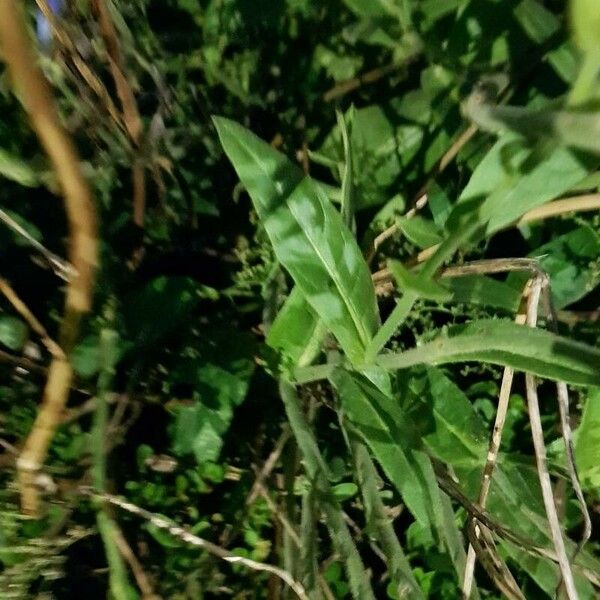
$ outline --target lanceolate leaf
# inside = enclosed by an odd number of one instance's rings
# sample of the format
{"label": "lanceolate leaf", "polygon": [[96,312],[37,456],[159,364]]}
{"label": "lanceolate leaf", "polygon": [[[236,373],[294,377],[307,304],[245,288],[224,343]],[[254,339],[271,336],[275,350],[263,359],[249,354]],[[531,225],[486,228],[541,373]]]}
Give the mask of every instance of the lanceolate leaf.
{"label": "lanceolate leaf", "polygon": [[419,364],[439,364],[468,361],[486,362],[511,367],[547,378],[575,384],[600,385],[600,351],[590,346],[556,335],[544,330],[534,329],[503,320],[480,320],[467,325],[450,328],[448,335],[442,335],[433,341],[402,353],[393,353],[381,355],[377,358],[377,364],[390,369],[400,369]]}
{"label": "lanceolate leaf", "polygon": [[391,481],[397,488],[408,508],[418,521],[425,527],[431,527],[434,521],[433,512],[433,501],[424,483],[422,470],[423,464],[416,455],[421,444],[414,428],[403,415],[398,403],[384,394],[363,376],[349,373],[341,369],[335,369],[330,378],[338,393],[343,407],[349,418],[365,440]]}
{"label": "lanceolate leaf", "polygon": [[425,452],[418,428],[396,399],[384,393],[363,376],[335,368],[330,378],[338,393],[344,410],[357,431],[361,435],[393,485],[399,492],[410,511],[421,525],[432,532],[433,537],[444,544],[460,580],[464,569],[465,555],[460,534],[454,522],[454,515],[449,500],[440,492],[430,460]]}
{"label": "lanceolate leaf", "polygon": [[478,217],[483,223],[487,223],[487,233],[495,232],[516,220],[529,210],[560,196],[569,190],[587,175],[597,160],[585,160],[563,145],[540,151],[540,156],[535,156],[532,150],[524,145],[524,141],[513,134],[507,133],[502,136],[479,164],[461,195],[455,212],[463,202],[486,198]]}
{"label": "lanceolate leaf", "polygon": [[364,351],[378,327],[379,320],[373,285],[368,268],[352,235],[322,190],[306,177],[286,158],[250,132],[234,122],[221,118],[214,118],[224,148],[249,194],[269,236],[278,259],[289,272],[309,303],[336,337],[351,361],[359,362],[363,359]]}

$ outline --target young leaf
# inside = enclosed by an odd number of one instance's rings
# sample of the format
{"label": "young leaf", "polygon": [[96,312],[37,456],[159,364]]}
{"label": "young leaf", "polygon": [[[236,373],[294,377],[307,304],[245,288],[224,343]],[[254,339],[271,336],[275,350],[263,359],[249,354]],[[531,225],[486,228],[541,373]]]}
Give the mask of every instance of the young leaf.
{"label": "young leaf", "polygon": [[424,249],[439,244],[444,239],[435,223],[417,215],[411,218],[401,217],[396,218],[396,222],[399,228],[409,241],[415,244],[418,248]]}
{"label": "young leaf", "polygon": [[311,306],[335,336],[352,362],[361,362],[365,349],[380,324],[374,289],[368,268],[352,235],[321,189],[302,173],[282,155],[240,125],[223,118],[214,119],[223,146],[253,201],[280,262],[289,272]]}
{"label": "young leaf", "polygon": [[544,330],[525,327],[510,321],[496,320],[479,320],[464,326],[458,326],[450,328],[447,335],[442,335],[430,342],[402,353],[384,354],[377,358],[377,364],[389,369],[401,369],[420,364],[439,364],[468,361],[476,361],[508,366],[546,378],[584,385],[600,385],[600,372],[597,367],[600,362],[600,351],[588,345],[559,336]]}
{"label": "young leaf", "polygon": [[388,267],[396,280],[400,289],[404,292],[410,291],[415,293],[424,298],[442,302],[452,299],[452,293],[447,289],[435,280],[426,278],[408,270],[400,261],[389,260]]}
{"label": "young leaf", "polygon": [[318,354],[324,337],[326,333],[326,328],[318,316],[305,299],[299,287],[295,286],[278,313],[270,328],[266,340],[267,344],[274,349],[281,352],[293,365],[304,366],[310,364]]}
{"label": "young leaf", "polygon": [[19,158],[14,156],[7,151],[0,148],[0,175],[18,183],[23,186],[30,187],[35,187],[39,185],[39,178],[37,174],[26,162]]}

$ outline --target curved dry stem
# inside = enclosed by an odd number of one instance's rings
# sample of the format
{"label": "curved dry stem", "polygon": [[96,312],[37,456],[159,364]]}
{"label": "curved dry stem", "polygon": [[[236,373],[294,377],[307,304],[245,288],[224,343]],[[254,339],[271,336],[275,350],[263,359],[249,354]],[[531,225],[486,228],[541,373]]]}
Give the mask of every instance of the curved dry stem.
{"label": "curved dry stem", "polygon": [[[28,114],[32,126],[53,167],[63,193],[69,228],[69,261],[74,271],[67,284],[64,316],[61,324],[59,343],[67,357],[75,342],[81,317],[91,309],[97,250],[97,228],[95,207],[90,189],[81,171],[77,151],[62,125],[48,85],[38,65],[27,30],[22,8],[16,0],[1,0],[0,5],[0,46],[3,58],[7,65],[15,90]],[[46,458],[48,448],[66,402],[72,377],[72,369],[67,358],[55,357],[50,367],[41,407],[17,464],[22,506],[25,513],[38,514],[39,499],[34,476]]]}
{"label": "curved dry stem", "polygon": [[95,499],[110,503],[151,523],[156,527],[165,530],[175,537],[185,542],[200,548],[221,559],[232,564],[238,564],[255,571],[261,571],[271,573],[283,581],[302,600],[309,600],[303,586],[298,582],[287,572],[275,566],[234,554],[224,548],[193,534],[186,529],[165,518],[115,496],[106,493],[98,494],[89,491],[83,490]]}

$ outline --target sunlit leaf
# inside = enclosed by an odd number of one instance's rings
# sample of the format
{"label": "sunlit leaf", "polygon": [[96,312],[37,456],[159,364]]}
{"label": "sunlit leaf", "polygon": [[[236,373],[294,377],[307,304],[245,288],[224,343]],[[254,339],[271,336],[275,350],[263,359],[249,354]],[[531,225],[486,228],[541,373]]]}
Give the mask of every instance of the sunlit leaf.
{"label": "sunlit leaf", "polygon": [[311,306],[336,337],[351,360],[359,362],[379,323],[373,284],[367,266],[353,237],[321,189],[317,186],[286,158],[240,125],[222,118],[214,118],[224,148],[249,194],[269,236],[278,259],[289,272]]}

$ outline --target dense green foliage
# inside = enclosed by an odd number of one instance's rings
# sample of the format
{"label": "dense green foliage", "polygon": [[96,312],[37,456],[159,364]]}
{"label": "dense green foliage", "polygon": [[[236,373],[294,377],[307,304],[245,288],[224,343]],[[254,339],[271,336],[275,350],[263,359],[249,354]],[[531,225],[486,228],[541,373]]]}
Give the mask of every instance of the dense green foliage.
{"label": "dense green foliage", "polygon": [[[537,376],[549,469],[569,557],[581,539],[584,521],[569,475],[554,382],[569,383],[576,464],[588,508],[597,527],[600,504],[600,216],[600,18],[595,0],[573,0],[570,10],[553,0],[107,0],[126,79],[143,126],[137,139],[114,71],[115,55],[92,0],[68,0],[56,16],[62,33],[36,40],[40,61],[94,192],[98,214],[100,251],[93,311],[84,319],[70,360],[76,375],[44,469],[44,511],[34,519],[20,515],[15,463],[39,408],[51,354],[8,296],[0,296],[0,474],[0,599],[92,598],[135,599],[292,598],[293,593],[276,575],[229,563],[87,493],[105,491],[167,518],[233,554],[279,566],[303,585],[310,599],[460,598],[469,538],[466,523],[477,499],[505,366],[517,370],[498,461],[486,507],[495,557],[512,572],[524,598],[552,598],[561,581],[537,473],[523,371]],[[11,86],[8,70],[0,70],[0,274],[55,340],[62,315],[64,286],[51,256],[65,256],[68,231],[58,181]],[[541,303],[539,330],[514,322],[531,271],[547,275],[558,324]],[[600,539],[597,530],[572,563],[579,599],[596,598],[600,588]],[[501,598],[501,577],[478,563],[472,598]],[[508,264],[511,272],[443,271],[475,260],[526,259]],[[26,3],[33,35],[40,10],[34,1]],[[141,212],[134,198],[139,172],[145,180]]]}

